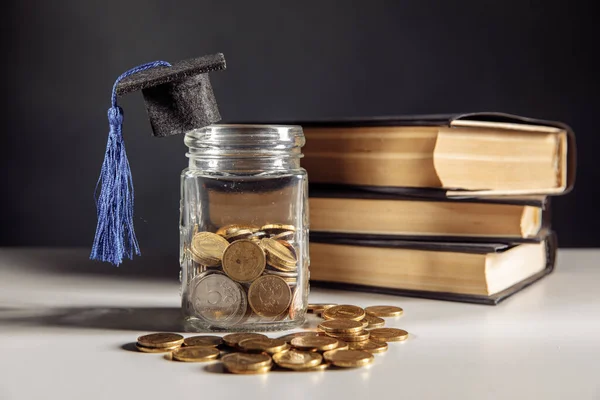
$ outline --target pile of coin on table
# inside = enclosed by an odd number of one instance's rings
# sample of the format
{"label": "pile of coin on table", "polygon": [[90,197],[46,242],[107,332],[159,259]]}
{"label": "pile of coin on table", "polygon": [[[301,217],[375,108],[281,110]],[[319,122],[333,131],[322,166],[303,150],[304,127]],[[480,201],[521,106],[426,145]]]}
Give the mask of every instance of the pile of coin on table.
{"label": "pile of coin on table", "polygon": [[[287,319],[295,320],[302,309],[302,297],[303,285],[299,285],[298,279],[304,279],[298,272],[298,257],[293,244],[296,231],[294,225],[270,224],[262,227],[236,224],[222,227],[215,233],[202,231],[193,233],[188,249],[188,254],[196,265],[190,284],[190,294],[189,303],[195,315],[209,324],[214,324],[225,328],[250,322],[265,322],[282,321]],[[227,292],[227,296],[219,292],[220,296],[209,296],[214,291]],[[216,297],[229,300],[214,303]]]}
{"label": "pile of coin on table", "polygon": [[236,333],[228,334],[223,337],[208,335],[185,337],[174,333],[156,333],[139,337],[136,346],[140,351],[159,353],[171,352],[173,360],[195,362],[211,361],[220,358],[225,370],[237,374],[257,374],[269,372],[274,366],[282,370],[305,371],[318,371],[333,367],[346,368],[366,366],[374,361],[374,354],[385,352],[388,348],[388,343],[406,340],[409,334],[402,329],[392,328],[384,328],[385,322],[384,317],[396,317],[402,315],[403,309],[393,306],[374,306],[363,308],[353,305],[309,304],[309,310],[323,318],[315,331],[296,332],[274,339],[258,333]]}

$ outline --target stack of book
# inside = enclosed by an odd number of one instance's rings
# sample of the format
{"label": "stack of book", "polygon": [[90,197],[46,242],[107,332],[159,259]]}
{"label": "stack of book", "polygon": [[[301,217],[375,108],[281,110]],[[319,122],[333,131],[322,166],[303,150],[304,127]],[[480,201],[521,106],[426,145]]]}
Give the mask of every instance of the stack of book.
{"label": "stack of book", "polygon": [[575,143],[572,130],[564,124],[499,113],[475,113],[471,114],[296,122],[303,126],[307,141],[302,164],[309,175],[311,285],[489,304],[495,304],[550,273],[555,263],[556,237],[550,226],[550,196],[565,194],[573,187],[575,169]]}

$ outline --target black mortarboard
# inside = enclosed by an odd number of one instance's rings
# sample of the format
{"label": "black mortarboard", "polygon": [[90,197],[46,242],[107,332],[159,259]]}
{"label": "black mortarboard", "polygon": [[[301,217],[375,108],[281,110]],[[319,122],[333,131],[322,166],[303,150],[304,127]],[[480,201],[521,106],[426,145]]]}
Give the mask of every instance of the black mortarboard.
{"label": "black mortarboard", "polygon": [[133,187],[131,173],[125,150],[122,133],[123,111],[117,104],[118,95],[142,90],[154,136],[162,137],[180,134],[212,124],[221,119],[208,75],[212,71],[225,69],[225,60],[222,53],[177,62],[172,64],[164,61],[156,61],[141,65],[129,70],[117,78],[112,91],[111,104],[108,113],[110,131],[103,164],[97,185],[96,200],[98,223],[90,258],[119,265],[125,256],[131,259],[134,253],[140,255],[139,248],[133,227]]}
{"label": "black mortarboard", "polygon": [[219,121],[221,119],[208,74],[213,71],[225,69],[226,65],[224,55],[219,53],[173,63],[170,67],[157,67],[138,72],[123,79],[116,85],[116,94],[121,95],[135,91],[142,90],[154,136],[161,137],[184,133],[188,131],[206,126]]}

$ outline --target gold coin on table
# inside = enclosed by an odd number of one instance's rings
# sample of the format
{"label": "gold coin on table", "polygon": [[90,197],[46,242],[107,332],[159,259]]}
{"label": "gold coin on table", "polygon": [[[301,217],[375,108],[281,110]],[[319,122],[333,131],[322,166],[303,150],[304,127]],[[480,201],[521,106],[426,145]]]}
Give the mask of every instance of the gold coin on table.
{"label": "gold coin on table", "polygon": [[329,336],[343,341],[350,342],[359,342],[368,340],[370,337],[370,331],[361,331],[354,333],[347,334],[349,333],[337,333],[325,332],[327,336]]}
{"label": "gold coin on table", "polygon": [[217,234],[224,237],[231,235],[236,232],[240,230],[250,230],[254,232],[260,229],[258,226],[249,224],[230,224],[222,227],[217,230],[216,233]]}
{"label": "gold coin on table", "polygon": [[373,316],[378,317],[395,317],[399,316],[403,314],[403,309],[399,307],[393,306],[387,306],[370,306],[365,308],[366,313]]}
{"label": "gold coin on table", "polygon": [[327,308],[329,308],[337,305],[338,304],[318,303],[311,303],[313,304],[308,304],[308,306],[307,310],[309,313],[313,313],[317,314],[320,313]]}
{"label": "gold coin on table", "polygon": [[291,333],[277,338],[285,341],[289,344],[293,338],[304,336],[319,336],[319,332],[309,331],[305,331],[303,332],[299,332]]}
{"label": "gold coin on table", "polygon": [[171,333],[162,332],[158,333],[149,334],[138,337],[137,342],[142,346],[152,348],[163,348],[170,347],[179,346],[184,342],[184,338],[181,334]]}
{"label": "gold coin on table", "polygon": [[387,351],[388,347],[387,343],[382,341],[380,342],[368,340],[369,341],[356,342],[352,342],[348,343],[349,349],[354,350],[362,350],[367,351],[374,354],[377,353],[381,353]]}
{"label": "gold coin on table", "polygon": [[233,347],[237,347],[239,343],[243,340],[248,339],[267,338],[267,336],[262,334],[254,333],[234,333],[225,335],[222,339],[227,346]]}
{"label": "gold coin on table", "polygon": [[229,243],[226,239],[219,235],[209,232],[199,232],[192,237],[190,248],[190,253],[194,261],[205,266],[215,266],[220,264],[223,254]]}
{"label": "gold coin on table", "polygon": [[334,319],[324,321],[317,326],[318,329],[325,332],[336,333],[344,333],[348,334],[353,333],[357,333],[363,331],[364,327],[363,326],[362,321],[357,321],[346,319]]}
{"label": "gold coin on table", "polygon": [[296,232],[296,228],[292,225],[278,224],[266,224],[268,225],[263,225],[259,230],[264,231],[270,235],[275,235],[288,231]]}
{"label": "gold coin on table", "polygon": [[395,328],[378,328],[370,331],[371,337],[372,340],[383,341],[387,342],[396,341],[402,341],[408,339],[408,332],[404,330]]}
{"label": "gold coin on table", "polygon": [[377,328],[381,328],[385,326],[385,320],[379,317],[374,316],[367,313],[362,321],[366,321],[369,325],[365,328],[372,329]]}
{"label": "gold coin on table", "polygon": [[293,239],[295,234],[295,231],[285,231],[278,234],[272,236],[272,239],[278,240],[289,241]]}
{"label": "gold coin on table", "polygon": [[244,339],[238,343],[238,348],[243,351],[250,352],[264,352],[269,354],[273,354],[283,352],[289,349],[289,344],[285,341],[280,339],[262,338],[256,338],[254,339]]}
{"label": "gold coin on table", "polygon": [[[347,350],[350,348],[348,343],[342,340],[336,338],[338,341],[338,346],[334,349],[332,350]],[[362,343],[360,342],[353,342],[356,343]]]}
{"label": "gold coin on table", "polygon": [[223,342],[222,338],[218,336],[206,335],[202,335],[198,336],[194,336],[190,337],[184,339],[183,344],[185,346],[191,346],[212,347],[216,347],[222,344]]}
{"label": "gold coin on table", "polygon": [[279,315],[286,311],[290,305],[292,297],[291,290],[285,280],[280,277],[273,275],[263,275],[254,281],[250,286],[248,290],[248,302],[253,311],[260,316],[267,317],[274,317]]}
{"label": "gold coin on table", "polygon": [[179,345],[168,347],[148,347],[144,346],[139,343],[136,343],[136,347],[139,351],[147,353],[160,353],[171,352],[180,348],[180,346]]}
{"label": "gold coin on table", "polygon": [[338,345],[337,339],[331,337],[323,336],[303,336],[292,339],[291,344],[294,347],[301,350],[314,351],[325,351],[335,349]]}
{"label": "gold coin on table", "polygon": [[224,272],[235,281],[245,283],[253,281],[263,273],[266,265],[266,259],[265,254],[261,247],[253,241],[247,240],[239,240],[232,243],[227,247],[222,256],[222,264]]}
{"label": "gold coin on table", "polygon": [[263,238],[260,243],[261,247],[265,250],[268,264],[278,269],[287,270],[296,270],[297,258],[293,251],[279,241],[269,238]]}
{"label": "gold coin on table", "polygon": [[358,367],[367,365],[373,362],[374,358],[373,354],[363,350],[335,350],[324,353],[324,357],[327,361],[336,366],[341,367],[349,368],[354,367]]}
{"label": "gold coin on table", "polygon": [[238,369],[232,366],[228,368],[226,367],[227,371],[234,374],[253,375],[260,374],[264,374],[270,371],[271,367],[272,366],[261,367],[256,369],[246,370],[242,369]]}
{"label": "gold coin on table", "polygon": [[200,362],[211,361],[217,358],[220,354],[219,350],[213,347],[187,346],[185,347],[181,347],[173,351],[172,355],[173,359],[180,361],[189,362]]}
{"label": "gold coin on table", "polygon": [[339,305],[325,309],[322,313],[323,318],[328,320],[335,319],[348,319],[358,321],[362,320],[365,316],[365,310],[357,306],[351,305]]}
{"label": "gold coin on table", "polygon": [[320,353],[291,350],[290,351],[273,355],[273,360],[278,366],[289,369],[298,370],[303,370],[309,368],[318,366],[322,361],[322,357]]}
{"label": "gold coin on table", "polygon": [[232,353],[224,356],[221,359],[226,369],[232,372],[241,373],[252,371],[261,371],[266,368],[269,369],[272,365],[272,360],[269,355],[262,353]]}

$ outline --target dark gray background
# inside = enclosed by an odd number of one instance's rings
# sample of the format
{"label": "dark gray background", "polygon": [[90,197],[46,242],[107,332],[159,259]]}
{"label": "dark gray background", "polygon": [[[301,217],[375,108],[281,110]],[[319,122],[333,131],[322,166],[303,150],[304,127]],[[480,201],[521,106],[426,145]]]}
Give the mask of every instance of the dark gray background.
{"label": "dark gray background", "polygon": [[[126,69],[154,59],[173,61],[221,51],[226,55],[228,70],[211,74],[213,85],[225,121],[267,121],[332,117],[482,111],[501,111],[566,122],[577,133],[579,156],[576,190],[553,201],[553,222],[562,247],[600,246],[598,199],[594,187],[600,177],[595,157],[600,141],[595,122],[599,108],[597,76],[597,34],[591,2],[563,1],[368,1],[270,2],[238,1],[61,1],[21,1],[5,6],[2,42],[5,58],[3,65],[5,93],[0,161],[4,189],[0,201],[0,245],[91,246],[95,228],[94,188],[103,158],[108,130],[106,115],[113,80]],[[179,172],[187,165],[182,137],[152,139],[140,93],[121,99],[125,114],[124,133],[136,189],[136,228],[142,250],[177,252],[178,232]]]}

